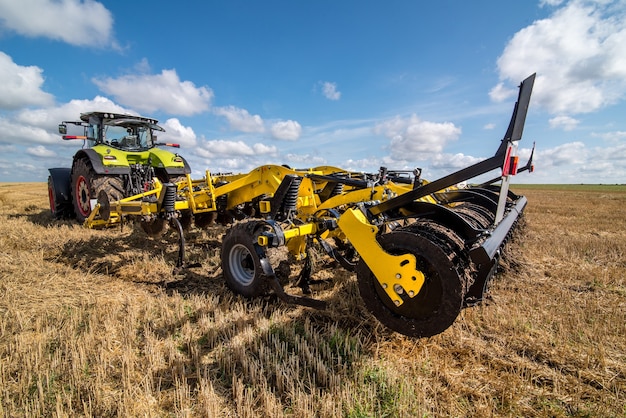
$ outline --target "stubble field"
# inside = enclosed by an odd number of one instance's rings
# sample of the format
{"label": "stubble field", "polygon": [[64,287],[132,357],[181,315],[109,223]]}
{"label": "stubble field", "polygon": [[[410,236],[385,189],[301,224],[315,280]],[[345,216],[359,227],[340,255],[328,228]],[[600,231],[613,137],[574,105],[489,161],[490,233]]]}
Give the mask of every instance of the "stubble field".
{"label": "stubble field", "polygon": [[192,229],[187,237],[189,262],[202,265],[172,275],[178,251],[174,234],[154,240],[132,226],[101,231],[88,230],[71,221],[54,221],[48,211],[46,184],[0,184],[0,416],[204,416],[229,417],[266,416],[322,417],[443,416],[546,416],[565,417],[626,416],[626,186],[516,186],[515,191],[528,197],[524,229],[509,246],[501,271],[494,279],[487,304],[465,309],[452,327],[434,338],[415,340],[388,331],[367,313],[359,297],[355,276],[331,265],[317,275],[332,280],[315,288],[316,296],[331,302],[326,312],[285,305],[271,297],[250,301],[234,295],[224,285],[219,266],[219,248],[224,228]]}

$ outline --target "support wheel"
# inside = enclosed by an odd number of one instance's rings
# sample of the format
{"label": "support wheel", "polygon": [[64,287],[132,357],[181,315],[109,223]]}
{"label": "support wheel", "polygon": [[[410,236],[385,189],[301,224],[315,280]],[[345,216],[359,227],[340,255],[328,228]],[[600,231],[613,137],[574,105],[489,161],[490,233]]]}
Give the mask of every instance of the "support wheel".
{"label": "support wheel", "polygon": [[237,224],[230,228],[223,239],[221,253],[221,261],[224,278],[228,287],[236,293],[248,298],[260,296],[266,293],[267,289],[267,283],[263,275],[263,270],[261,264],[260,258],[256,251],[255,244],[258,236],[262,229],[262,223],[253,221],[244,223]]}
{"label": "support wheel", "polygon": [[383,324],[396,332],[413,337],[427,337],[439,334],[451,326],[462,309],[466,284],[466,275],[457,271],[454,261],[455,255],[449,252],[451,247],[421,235],[416,229],[411,226],[379,236],[379,243],[386,252],[395,255],[411,253],[416,257],[417,267],[425,276],[425,282],[419,293],[412,298],[406,298],[401,306],[396,306],[383,289],[374,275],[362,259],[357,264],[357,280],[361,296],[370,312]]}

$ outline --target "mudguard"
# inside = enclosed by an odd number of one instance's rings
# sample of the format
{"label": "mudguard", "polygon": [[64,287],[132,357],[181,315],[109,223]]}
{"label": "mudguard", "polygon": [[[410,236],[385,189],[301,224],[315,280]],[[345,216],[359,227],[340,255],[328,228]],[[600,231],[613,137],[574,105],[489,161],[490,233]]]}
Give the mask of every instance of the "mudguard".
{"label": "mudguard", "polygon": [[75,160],[86,157],[91,163],[93,169],[97,174],[118,175],[130,174],[130,168],[127,166],[116,167],[104,166],[102,162],[102,157],[99,153],[92,149],[82,149],[75,154],[74,159]]}
{"label": "mudguard", "polygon": [[60,203],[64,203],[71,204],[70,180],[71,174],[71,168],[49,168],[50,177],[53,183],[55,194],[54,198],[56,202]]}

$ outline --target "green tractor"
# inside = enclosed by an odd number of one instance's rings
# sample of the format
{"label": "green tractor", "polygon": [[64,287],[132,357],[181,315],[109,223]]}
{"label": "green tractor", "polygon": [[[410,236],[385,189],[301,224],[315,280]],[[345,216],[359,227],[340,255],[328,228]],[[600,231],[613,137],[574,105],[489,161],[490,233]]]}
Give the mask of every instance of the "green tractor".
{"label": "green tractor", "polygon": [[[179,148],[179,144],[157,143],[156,131],[164,132],[155,119],[137,116],[104,112],[90,112],[81,114],[80,121],[63,121],[59,126],[59,132],[65,140],[84,140],[83,148],[74,155],[72,168],[49,168],[48,189],[51,212],[55,218],[75,218],[82,223],[89,217],[98,197],[105,193],[109,201],[114,201],[148,191],[154,177],[165,183],[173,181],[192,172],[183,156],[158,148],[159,145]],[[82,135],[68,135],[68,125],[75,126],[74,130],[82,131]]]}

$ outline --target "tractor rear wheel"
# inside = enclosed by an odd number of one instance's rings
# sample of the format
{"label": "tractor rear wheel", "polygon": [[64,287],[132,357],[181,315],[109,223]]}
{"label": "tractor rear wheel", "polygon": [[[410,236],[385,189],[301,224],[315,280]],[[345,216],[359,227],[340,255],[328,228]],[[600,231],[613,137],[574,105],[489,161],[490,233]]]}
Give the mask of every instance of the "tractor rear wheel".
{"label": "tractor rear wheel", "polygon": [[77,220],[82,223],[91,213],[91,200],[96,199],[100,191],[105,191],[110,202],[120,200],[124,195],[124,190],[123,179],[118,176],[97,175],[90,164],[86,159],[80,159],[75,161],[72,171],[71,180],[71,189],[73,205]]}
{"label": "tractor rear wheel", "polygon": [[257,253],[255,246],[259,233],[263,230],[259,222],[252,221],[234,225],[225,235],[222,242],[221,257],[221,262],[224,278],[227,285],[234,292],[249,298],[260,296],[266,293],[267,289],[267,282],[263,276],[263,271],[259,255]]}
{"label": "tractor rear wheel", "polygon": [[[383,324],[396,332],[413,337],[429,337],[443,332],[453,323],[462,309],[465,291],[468,286],[466,273],[457,271],[454,237],[449,243],[440,242],[441,237],[435,237],[414,226],[409,226],[380,236],[379,243],[386,252],[393,255],[412,254],[416,257],[417,269],[425,275],[425,281],[419,293],[411,298],[406,298],[400,306],[395,305],[365,262],[361,259],[357,265],[357,278],[360,294],[370,312]],[[456,235],[450,230],[451,236]]]}

